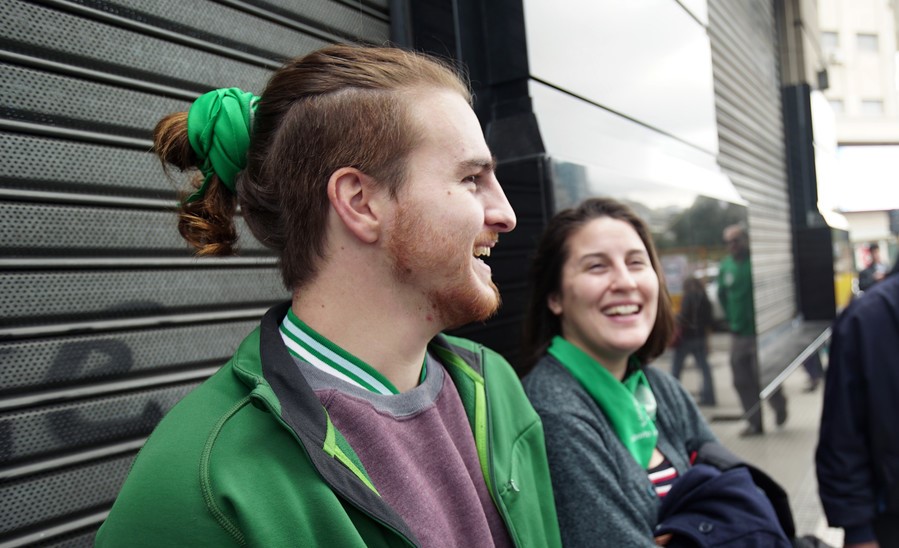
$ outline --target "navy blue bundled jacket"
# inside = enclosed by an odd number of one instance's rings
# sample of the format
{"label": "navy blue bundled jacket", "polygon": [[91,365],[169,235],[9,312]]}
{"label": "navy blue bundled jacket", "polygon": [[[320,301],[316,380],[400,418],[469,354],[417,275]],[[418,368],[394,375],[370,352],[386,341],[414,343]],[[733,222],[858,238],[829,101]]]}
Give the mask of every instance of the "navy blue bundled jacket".
{"label": "navy blue bundled jacket", "polygon": [[894,274],[874,286],[847,308],[834,324],[816,461],[820,497],[830,525],[845,528],[847,543],[874,540],[872,521],[886,513],[899,515],[899,274]]}
{"label": "navy blue bundled jacket", "polygon": [[763,471],[745,462],[716,441],[703,444],[693,452],[691,459],[696,464],[677,480],[662,502],[654,535],[674,534],[666,546],[672,548],[726,546],[730,548],[769,547],[792,547],[795,528],[787,495],[783,488]]}
{"label": "navy blue bundled jacket", "polygon": [[786,537],[771,503],[763,492],[754,483],[748,469],[742,466],[723,471],[710,465],[698,464],[681,477],[663,500],[659,513],[660,522],[655,531],[656,536],[671,533],[675,535],[668,544],[668,548],[717,546],[740,547],[778,547],[791,548],[792,544]]}

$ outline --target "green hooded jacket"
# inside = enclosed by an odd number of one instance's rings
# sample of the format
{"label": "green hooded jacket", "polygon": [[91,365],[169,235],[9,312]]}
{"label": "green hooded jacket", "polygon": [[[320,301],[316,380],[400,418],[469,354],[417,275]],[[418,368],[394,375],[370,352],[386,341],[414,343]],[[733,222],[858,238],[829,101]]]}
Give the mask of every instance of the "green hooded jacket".
{"label": "green hooded jacket", "polygon": [[[357,547],[418,546],[418,541],[402,518],[378,495],[356,454],[332,423],[282,343],[278,326],[290,303],[269,310],[258,329],[248,336],[228,363],[169,412],[141,450],[107,520],[99,530],[95,546],[324,546]],[[471,424],[485,482],[516,546],[560,546],[559,534],[547,462],[541,422],[526,399],[516,374],[500,355],[473,342],[448,336],[437,336],[428,349],[441,360],[456,385]]]}

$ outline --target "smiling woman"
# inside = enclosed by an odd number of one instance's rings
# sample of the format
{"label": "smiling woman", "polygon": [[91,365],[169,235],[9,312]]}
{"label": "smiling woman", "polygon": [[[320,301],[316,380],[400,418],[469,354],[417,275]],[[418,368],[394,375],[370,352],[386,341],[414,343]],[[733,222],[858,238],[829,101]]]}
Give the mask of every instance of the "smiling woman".
{"label": "smiling woman", "polygon": [[599,217],[588,222],[568,239],[568,256],[562,267],[561,288],[548,296],[547,303],[550,311],[560,319],[562,337],[604,365],[618,379],[623,378],[630,355],[646,342],[657,318],[660,285],[658,276],[653,269],[648,251],[633,227],[628,222],[608,217]]}
{"label": "smiling woman", "polygon": [[563,543],[571,546],[594,545],[599,538],[606,545],[623,546],[652,545],[660,502],[678,478],[690,468],[690,452],[715,439],[691,398],[670,375],[646,365],[663,352],[673,330],[672,311],[655,247],[645,223],[628,207],[611,199],[594,198],[554,216],[542,237],[530,275],[531,291],[525,334],[528,375],[524,378],[525,391],[544,423],[551,474]]}

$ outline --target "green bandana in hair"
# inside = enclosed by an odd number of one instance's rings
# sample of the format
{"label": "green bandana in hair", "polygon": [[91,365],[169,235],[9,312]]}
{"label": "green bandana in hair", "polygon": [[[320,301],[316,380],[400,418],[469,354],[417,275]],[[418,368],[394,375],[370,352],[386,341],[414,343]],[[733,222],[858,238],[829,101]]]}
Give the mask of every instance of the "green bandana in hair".
{"label": "green bandana in hair", "polygon": [[190,144],[200,162],[199,167],[205,178],[199,189],[186,199],[187,204],[203,197],[214,173],[230,191],[234,192],[234,178],[246,165],[246,157],[250,140],[251,115],[257,104],[259,97],[236,88],[224,88],[211,91],[197,98],[188,112],[187,130]]}
{"label": "green bandana in hair", "polygon": [[559,336],[554,336],[548,351],[562,364],[593,398],[611,424],[619,439],[634,458],[644,469],[648,468],[651,457],[657,441],[658,433],[654,423],[656,407],[656,401],[643,371],[638,369],[621,382],[604,367],[580,349]]}

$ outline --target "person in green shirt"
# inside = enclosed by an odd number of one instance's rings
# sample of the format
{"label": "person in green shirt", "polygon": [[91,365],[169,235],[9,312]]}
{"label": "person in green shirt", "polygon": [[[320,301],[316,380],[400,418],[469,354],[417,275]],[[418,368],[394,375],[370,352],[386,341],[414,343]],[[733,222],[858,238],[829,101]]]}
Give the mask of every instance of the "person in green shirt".
{"label": "person in green shirt", "polygon": [[271,309],[226,365],[173,408],[145,443],[95,542],[97,546],[328,546],[352,547],[425,546],[559,546],[560,542],[541,424],[510,365],[501,356],[474,342],[442,335],[441,331],[490,317],[499,307],[499,293],[485,258],[517,219],[495,174],[496,164],[473,110],[468,84],[454,69],[433,58],[396,48],[332,45],[288,61],[274,73],[260,96],[234,88],[216,89],[199,97],[188,111],[167,116],[155,127],[155,150],[165,165],[199,172],[181,205],[179,228],[183,237],[203,255],[231,255],[238,236],[237,207],[251,234],[276,253],[291,300]]}
{"label": "person in green shirt", "polygon": [[[730,359],[734,387],[740,399],[748,425],[742,432],[740,436],[750,436],[763,434],[759,395],[761,390],[760,384],[753,293],[753,284],[748,237],[745,229],[741,224],[727,226],[722,234],[730,254],[720,262],[718,278],[718,299],[724,309],[729,329],[732,333]],[[787,404],[783,392],[779,389],[768,399],[775,412],[775,421],[779,427],[787,420]]]}

